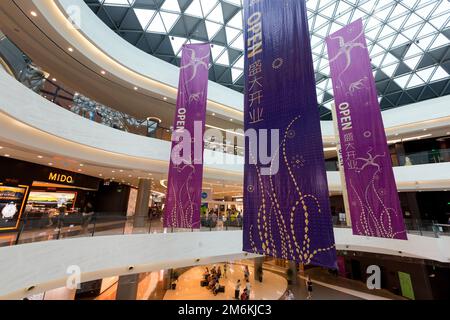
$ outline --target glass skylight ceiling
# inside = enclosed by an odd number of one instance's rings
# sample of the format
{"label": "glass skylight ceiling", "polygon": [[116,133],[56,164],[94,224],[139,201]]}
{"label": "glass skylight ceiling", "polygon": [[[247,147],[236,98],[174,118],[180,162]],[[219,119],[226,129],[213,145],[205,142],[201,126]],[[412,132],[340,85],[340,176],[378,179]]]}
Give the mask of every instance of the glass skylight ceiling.
{"label": "glass skylight ceiling", "polygon": [[[314,63],[316,74],[318,101],[323,119],[331,119],[330,107],[333,100],[332,84],[329,78],[329,64],[324,38],[358,18],[363,18],[382,109],[387,109],[450,94],[450,1],[443,0],[307,0]],[[214,45],[212,49],[212,66],[210,70],[210,79],[238,91],[243,92],[244,44],[242,29],[242,0],[84,0],[94,12],[112,29],[133,45],[172,64],[179,65],[181,46],[185,43],[210,42]]]}

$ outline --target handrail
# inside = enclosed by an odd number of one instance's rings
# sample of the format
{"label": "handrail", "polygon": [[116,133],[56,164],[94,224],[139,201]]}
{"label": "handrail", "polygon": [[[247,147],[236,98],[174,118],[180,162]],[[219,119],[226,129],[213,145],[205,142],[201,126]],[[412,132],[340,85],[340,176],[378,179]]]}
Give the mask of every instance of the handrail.
{"label": "handrail", "polygon": [[[212,216],[202,215],[200,230],[189,229],[177,230],[164,228],[163,226],[160,212],[153,212],[148,216],[143,217],[135,216],[129,217],[112,213],[102,212],[88,214],[84,213],[73,213],[62,217],[45,215],[41,217],[33,217],[29,214],[20,219],[19,228],[13,231],[0,232],[0,247],[10,246],[36,242],[83,237],[93,237],[109,235],[146,234],[180,232],[195,232],[234,231],[243,229],[243,216],[236,214],[229,216]],[[441,224],[434,221],[412,220],[405,220],[408,234],[434,238],[438,238],[442,236],[450,236],[450,225]],[[334,219],[334,228],[341,229],[349,229],[347,225]]]}

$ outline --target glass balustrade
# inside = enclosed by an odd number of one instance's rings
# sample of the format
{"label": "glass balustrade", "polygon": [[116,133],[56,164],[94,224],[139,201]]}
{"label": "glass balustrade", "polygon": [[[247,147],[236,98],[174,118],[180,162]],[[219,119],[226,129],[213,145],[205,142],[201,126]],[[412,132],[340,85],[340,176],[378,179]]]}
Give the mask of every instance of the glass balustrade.
{"label": "glass balustrade", "polygon": [[[170,233],[175,232],[204,232],[227,231],[243,230],[243,221],[242,217],[218,218],[202,216],[200,229],[178,229],[164,228],[161,217],[160,216],[144,217],[130,217],[120,216],[109,213],[97,213],[93,214],[82,214],[66,216],[62,218],[58,217],[32,218],[26,218],[21,219],[18,230],[0,233],[0,247],[10,246],[45,241],[84,237],[92,237],[118,235],[141,234]],[[450,225],[437,223],[433,221],[405,219],[405,223],[409,234],[436,238],[446,236],[450,236]],[[343,222],[333,218],[334,228],[350,228]]]}

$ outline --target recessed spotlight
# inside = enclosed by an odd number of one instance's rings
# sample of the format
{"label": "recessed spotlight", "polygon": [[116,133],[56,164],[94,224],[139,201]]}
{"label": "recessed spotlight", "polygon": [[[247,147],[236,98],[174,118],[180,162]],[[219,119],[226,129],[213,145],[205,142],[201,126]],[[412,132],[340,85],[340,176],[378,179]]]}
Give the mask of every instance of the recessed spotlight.
{"label": "recessed spotlight", "polygon": [[43,159],[43,156],[39,155],[38,154],[37,158],[42,159]]}
{"label": "recessed spotlight", "polygon": [[33,17],[37,17],[37,13],[35,11],[31,11],[30,13]]}
{"label": "recessed spotlight", "polygon": [[133,176],[131,175],[127,176],[130,178]]}
{"label": "recessed spotlight", "polygon": [[137,91],[138,89],[138,87],[134,87],[134,90]]}
{"label": "recessed spotlight", "polygon": [[2,145],[1,147],[0,145],[0,149],[3,149]]}
{"label": "recessed spotlight", "polygon": [[427,131],[426,127],[424,130],[423,128],[423,131]]}
{"label": "recessed spotlight", "polygon": [[106,74],[106,71],[102,70],[101,69],[101,74],[104,75]]}
{"label": "recessed spotlight", "polygon": [[233,122],[233,119],[230,119],[231,122]]}
{"label": "recessed spotlight", "polygon": [[78,172],[82,172],[82,169],[78,169]]}
{"label": "recessed spotlight", "polygon": [[117,171],[113,170],[112,169],[112,173],[115,173]]}
{"label": "recessed spotlight", "polygon": [[99,174],[100,177],[104,176],[102,175],[104,174]]}
{"label": "recessed spotlight", "polygon": [[5,157],[10,157],[10,155],[8,154],[4,154]]}
{"label": "recessed spotlight", "polygon": [[124,170],[118,170],[122,173]]}
{"label": "recessed spotlight", "polygon": [[168,98],[167,97],[163,97],[163,100],[166,101],[167,101]]}
{"label": "recessed spotlight", "polygon": [[73,52],[75,50],[73,48],[69,47],[68,50],[69,52]]}
{"label": "recessed spotlight", "polygon": [[148,173],[149,176],[152,176],[152,173]]}
{"label": "recessed spotlight", "polygon": [[117,178],[113,177],[112,180],[115,180]]}
{"label": "recessed spotlight", "polygon": [[49,162],[51,163],[48,163],[49,166],[53,166],[53,163]]}
{"label": "recessed spotlight", "polygon": [[84,167],[84,164],[81,164],[78,166],[83,167]]}
{"label": "recessed spotlight", "polygon": [[216,114],[214,113],[212,113],[212,116],[216,116]]}
{"label": "recessed spotlight", "polygon": [[55,82],[58,80],[56,78],[52,78],[52,81]]}

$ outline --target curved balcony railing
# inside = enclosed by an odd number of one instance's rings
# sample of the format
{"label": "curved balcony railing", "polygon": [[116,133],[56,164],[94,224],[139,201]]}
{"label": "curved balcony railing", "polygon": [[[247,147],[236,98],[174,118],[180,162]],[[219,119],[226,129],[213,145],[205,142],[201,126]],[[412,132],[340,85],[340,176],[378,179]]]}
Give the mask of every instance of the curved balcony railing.
{"label": "curved balcony railing", "polygon": [[[50,78],[45,79],[45,73],[38,67],[33,65],[27,57],[10,41],[4,36],[0,42],[0,55],[14,66],[14,73],[18,81],[19,81],[32,90],[39,93],[45,98],[59,106],[90,120],[97,122],[115,129],[139,135],[167,141],[171,140],[171,128],[162,127],[150,119],[137,119],[126,114],[105,106],[64,87]],[[411,153],[398,157],[398,166],[429,164],[444,162],[450,162],[450,149],[439,149],[415,153]],[[205,148],[215,151],[220,151],[229,154],[244,156],[244,148],[231,142],[216,139],[216,141],[205,141]],[[337,161],[331,160],[330,159],[327,163],[327,171],[339,171]]]}
{"label": "curved balcony railing", "polygon": [[[82,237],[91,237],[115,235],[138,234],[168,233],[175,232],[197,232],[234,231],[243,229],[243,220],[241,216],[224,217],[202,216],[200,230],[184,229],[168,229],[164,228],[162,222],[160,213],[149,217],[128,217],[105,213],[94,213],[92,214],[74,214],[62,217],[26,217],[21,219],[19,227],[16,231],[0,233],[0,247],[10,246],[37,242]],[[417,235],[436,238],[443,236],[450,236],[450,225],[446,224],[440,224],[434,221],[429,221],[405,219],[405,223],[409,234]],[[345,223],[337,220],[335,216],[333,220],[334,228],[349,228]]]}
{"label": "curved balcony railing", "polygon": [[402,162],[402,166],[416,165],[429,164],[437,163],[450,162],[450,149],[437,149],[433,150],[425,151],[414,153],[407,153],[405,157]]}
{"label": "curved balcony railing", "polygon": [[[450,162],[450,149],[433,149],[435,150],[430,150],[413,153],[406,153],[405,156],[398,157],[398,165],[394,164],[394,167],[399,167],[419,165],[432,164],[443,163]],[[339,171],[338,164],[338,160],[326,160],[326,169],[331,172]]]}

